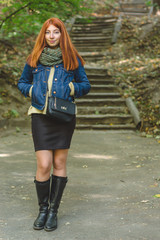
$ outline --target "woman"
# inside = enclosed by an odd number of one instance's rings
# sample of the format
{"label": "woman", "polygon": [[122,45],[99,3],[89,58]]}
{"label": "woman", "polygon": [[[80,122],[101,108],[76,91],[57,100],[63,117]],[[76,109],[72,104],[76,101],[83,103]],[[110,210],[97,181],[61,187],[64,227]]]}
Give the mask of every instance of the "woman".
{"label": "woman", "polygon": [[[84,63],[82,58],[75,49],[73,45],[62,21],[57,18],[49,18],[43,25],[35,43],[32,53],[30,54],[28,58],[22,74],[18,83],[18,88],[25,97],[31,96],[31,107],[29,108],[28,115],[31,115],[32,123],[32,133],[37,161],[37,168],[35,182],[39,206],[39,214],[33,225],[34,229],[39,230],[44,228],[47,231],[51,231],[57,229],[57,214],[62,195],[67,182],[66,164],[68,152],[75,127],[75,117],[68,123],[62,123],[51,118],[46,115],[48,96],[54,96],[72,102],[75,97],[80,97],[88,93],[90,89],[90,85],[83,67]],[[51,185],[50,182],[50,177],[52,165],[53,165],[53,173],[51,176]]]}

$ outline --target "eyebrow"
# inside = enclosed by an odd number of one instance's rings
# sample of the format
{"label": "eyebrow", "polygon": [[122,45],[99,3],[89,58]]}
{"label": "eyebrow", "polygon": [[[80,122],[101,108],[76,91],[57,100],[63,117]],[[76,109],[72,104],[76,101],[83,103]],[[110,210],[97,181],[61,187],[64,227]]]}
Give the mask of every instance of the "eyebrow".
{"label": "eyebrow", "polygon": [[[61,31],[58,29],[59,28],[52,30],[54,31]],[[47,29],[46,31],[52,31],[48,29]]]}

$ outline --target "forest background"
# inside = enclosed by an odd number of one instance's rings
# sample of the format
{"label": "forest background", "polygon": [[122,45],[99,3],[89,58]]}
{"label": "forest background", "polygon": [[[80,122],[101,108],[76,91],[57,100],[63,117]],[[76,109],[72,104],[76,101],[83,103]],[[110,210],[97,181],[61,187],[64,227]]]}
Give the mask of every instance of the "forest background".
{"label": "forest background", "polygon": [[[0,120],[16,118],[27,118],[27,107],[30,103],[18,91],[16,86],[24,66],[26,58],[32,49],[37,35],[44,21],[50,17],[58,17],[63,21],[70,25],[74,16],[79,15],[83,16],[112,14],[115,18],[119,16],[119,1],[113,0],[103,0],[99,1],[95,0],[67,0],[63,1],[59,0],[42,0],[44,1],[36,0],[32,1],[22,0],[15,1],[11,0],[0,0],[0,10],[1,14],[0,19],[0,60]],[[107,67],[111,75],[115,78],[118,85],[120,86],[123,97],[131,97],[139,109],[143,125],[141,130],[144,136],[160,138],[160,66],[159,62],[160,54],[160,16],[159,12],[160,0],[151,1],[146,0],[146,6],[154,6],[154,15],[150,17],[132,18],[127,18],[123,17],[122,22],[121,30],[118,36],[117,42],[108,49],[107,60],[100,63]]]}

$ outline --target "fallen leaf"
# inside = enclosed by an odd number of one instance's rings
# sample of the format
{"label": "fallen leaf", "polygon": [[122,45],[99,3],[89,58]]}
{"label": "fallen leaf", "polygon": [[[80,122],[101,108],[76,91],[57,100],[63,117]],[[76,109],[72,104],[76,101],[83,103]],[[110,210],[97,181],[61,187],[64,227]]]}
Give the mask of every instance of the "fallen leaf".
{"label": "fallen leaf", "polygon": [[143,200],[140,202],[145,203],[149,202],[149,200]]}
{"label": "fallen leaf", "polygon": [[139,168],[142,166],[140,165],[135,166],[138,168]]}
{"label": "fallen leaf", "polygon": [[157,194],[152,197],[160,198],[160,194]]}
{"label": "fallen leaf", "polygon": [[66,222],[65,226],[66,225],[70,225],[70,222]]}

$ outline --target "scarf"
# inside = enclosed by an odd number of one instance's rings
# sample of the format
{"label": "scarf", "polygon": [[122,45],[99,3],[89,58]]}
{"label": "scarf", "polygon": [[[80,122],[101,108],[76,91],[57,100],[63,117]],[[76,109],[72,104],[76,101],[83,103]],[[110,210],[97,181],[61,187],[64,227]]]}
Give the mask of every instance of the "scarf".
{"label": "scarf", "polygon": [[39,61],[42,65],[49,66],[51,66],[62,63],[63,59],[62,61],[62,53],[60,48],[59,47],[55,49],[53,49],[45,47],[42,52],[40,56]]}

